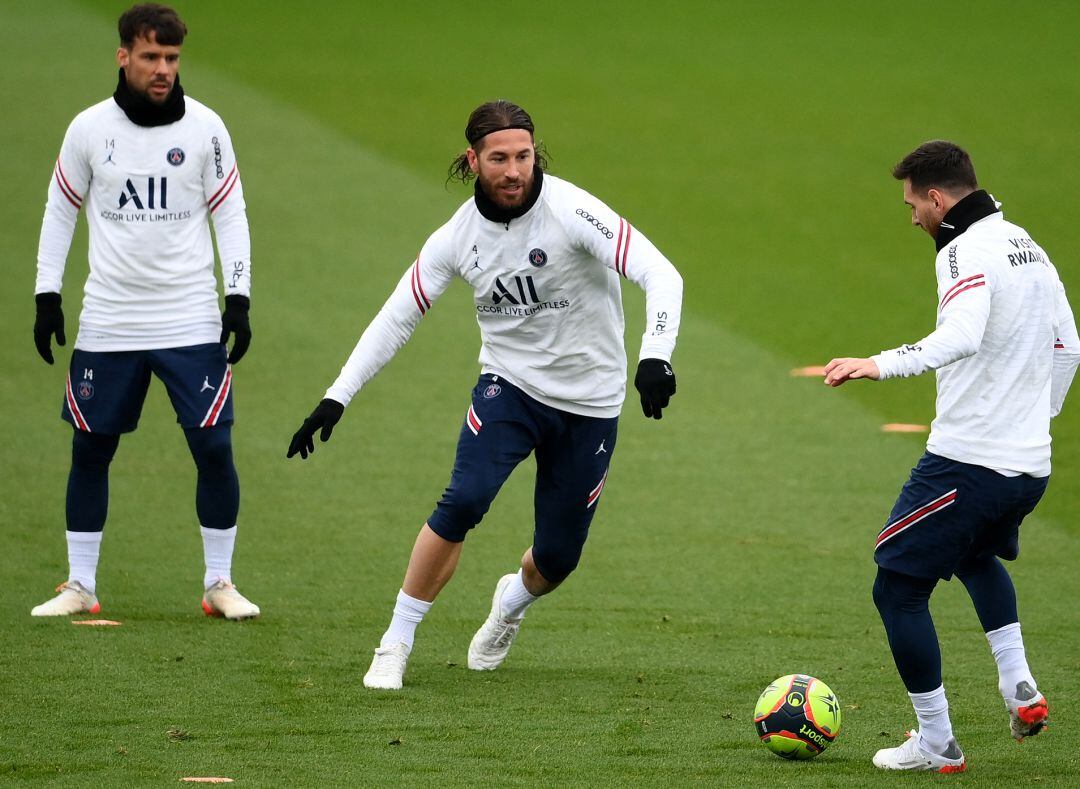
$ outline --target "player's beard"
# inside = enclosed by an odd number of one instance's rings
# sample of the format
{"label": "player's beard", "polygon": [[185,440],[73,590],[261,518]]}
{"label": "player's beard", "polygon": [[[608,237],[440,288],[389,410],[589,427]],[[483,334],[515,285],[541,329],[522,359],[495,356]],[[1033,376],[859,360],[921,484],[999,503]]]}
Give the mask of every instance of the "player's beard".
{"label": "player's beard", "polygon": [[[479,185],[490,200],[503,209],[514,209],[523,205],[531,193],[534,182],[534,173],[530,170],[527,174],[523,174],[512,180],[501,177],[494,179],[487,178],[482,172],[478,174]],[[522,187],[515,192],[509,194],[502,189],[510,185],[514,185]]]}

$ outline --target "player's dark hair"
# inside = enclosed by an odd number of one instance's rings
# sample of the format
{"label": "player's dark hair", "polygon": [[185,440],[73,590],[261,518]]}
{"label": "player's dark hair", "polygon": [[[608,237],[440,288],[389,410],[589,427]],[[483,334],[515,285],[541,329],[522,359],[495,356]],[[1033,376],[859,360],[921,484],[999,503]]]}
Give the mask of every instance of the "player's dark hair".
{"label": "player's dark hair", "polygon": [[[489,133],[509,129],[524,129],[534,136],[534,124],[528,113],[521,107],[505,99],[483,103],[471,112],[465,130],[465,137],[471,147],[478,152],[482,149],[483,140]],[[452,161],[448,174],[448,181],[458,179],[467,184],[475,175],[469,165],[467,155],[464,151]],[[542,142],[536,143],[534,138],[535,157],[536,165],[546,171],[548,164],[546,151]]]}
{"label": "player's dark hair", "polygon": [[167,6],[154,3],[146,3],[133,6],[121,15],[118,22],[118,30],[121,44],[124,48],[131,49],[137,38],[148,38],[151,31],[155,34],[155,39],[158,44],[170,46],[181,46],[187,33],[187,28],[175,10]]}
{"label": "player's dark hair", "polygon": [[954,143],[942,140],[933,140],[922,144],[908,155],[892,169],[892,176],[898,180],[910,179],[912,189],[923,193],[930,188],[936,188],[953,193],[975,191],[978,187],[974,166],[968,153]]}

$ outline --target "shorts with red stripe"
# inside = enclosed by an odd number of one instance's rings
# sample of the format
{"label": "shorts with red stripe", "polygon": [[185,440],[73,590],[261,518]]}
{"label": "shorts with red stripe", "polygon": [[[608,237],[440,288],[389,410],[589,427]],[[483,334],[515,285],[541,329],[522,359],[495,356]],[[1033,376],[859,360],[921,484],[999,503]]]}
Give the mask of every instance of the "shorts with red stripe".
{"label": "shorts with red stripe", "polygon": [[484,373],[474,389],[459,438],[456,457],[450,482],[428,522],[430,529],[448,541],[459,542],[481,521],[506,479],[517,465],[535,452],[536,463],[533,558],[539,571],[550,581],[562,581],[576,566],[607,480],[609,463],[615,448],[618,418],[599,418],[575,415],[540,403],[500,376]]}
{"label": "shorts with red stripe", "polygon": [[177,421],[185,428],[210,427],[233,422],[232,372],[226,358],[225,346],[217,343],[158,350],[94,352],[77,349],[72,353],[61,416],[76,428],[88,432],[112,435],[130,432],[136,429],[152,374],[162,381],[177,415]]}
{"label": "shorts with red stripe", "polygon": [[1013,561],[1019,554],[1019,529],[1024,518],[1034,510],[1046,489],[1050,477],[1006,476],[985,467],[960,462],[926,452],[913,470],[876,541],[875,562],[884,568],[916,577],[948,579],[991,556]]}

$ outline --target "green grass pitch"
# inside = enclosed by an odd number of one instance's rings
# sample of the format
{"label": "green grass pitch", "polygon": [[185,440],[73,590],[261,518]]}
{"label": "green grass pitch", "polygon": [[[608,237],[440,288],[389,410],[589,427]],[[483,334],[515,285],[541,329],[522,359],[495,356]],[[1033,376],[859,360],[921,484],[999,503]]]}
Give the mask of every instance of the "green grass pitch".
{"label": "green grass pitch", "polygon": [[[185,89],[223,114],[239,150],[254,244],[253,349],[236,370],[236,451],[243,492],[235,577],[265,615],[240,626],[206,619],[199,609],[201,549],[193,507],[194,471],[161,386],[154,384],[139,431],[124,439],[113,467],[111,508],[98,579],[104,614],[123,626],[93,629],[28,616],[64,576],[63,505],[70,436],[57,413],[87,265],[83,222],[72,247],[64,293],[70,343],[50,369],[32,345],[34,259],[46,186],[67,121],[114,89],[115,20],[124,2],[0,2],[0,177],[4,186],[0,310],[0,448],[0,777],[31,786],[166,786],[186,776],[226,776],[245,786],[879,786],[909,779],[876,774],[869,757],[915,723],[870,598],[873,538],[922,447],[922,437],[880,433],[882,422],[929,422],[933,408],[932,379],[827,388],[787,372],[840,355],[865,355],[925,335],[935,313],[931,242],[909,223],[890,165],[925,138],[952,137],[971,150],[983,183],[1050,253],[1080,306],[1080,229],[1074,211],[1080,9],[1070,2],[798,2],[396,3],[179,2],[191,30],[181,64]],[[646,422],[629,399],[611,474],[581,567],[559,592],[533,607],[506,665],[490,675],[467,671],[464,654],[498,576],[514,568],[531,535],[531,462],[517,472],[467,547],[459,572],[420,629],[402,693],[367,693],[359,682],[388,616],[414,536],[446,482],[479,346],[465,287],[453,285],[394,362],[354,402],[332,440],[305,463],[284,461],[285,448],[422,242],[469,193],[443,182],[472,106],[503,95],[529,108],[552,155],[552,170],[602,197],[668,253],[687,281],[683,328],[674,362],[680,390],[662,423]],[[1024,527],[1024,553],[1013,568],[1032,665],[1052,704],[1052,731],[1020,746],[1010,740],[988,648],[960,585],[944,584],[934,599],[954,720],[971,769],[949,781],[962,786],[1076,785],[1079,710],[1069,691],[1078,671],[1080,393],[1055,425],[1055,476],[1043,505]],[[757,744],[750,717],[758,693],[772,678],[797,671],[821,676],[839,695],[845,725],[837,743],[812,763],[784,763]],[[635,359],[644,301],[633,286],[625,288],[628,352]]]}

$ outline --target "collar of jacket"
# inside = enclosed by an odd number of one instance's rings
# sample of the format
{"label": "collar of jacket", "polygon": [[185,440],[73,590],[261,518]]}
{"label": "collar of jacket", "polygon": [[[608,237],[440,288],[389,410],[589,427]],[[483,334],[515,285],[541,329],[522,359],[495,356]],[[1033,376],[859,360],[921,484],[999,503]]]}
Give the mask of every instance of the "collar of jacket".
{"label": "collar of jacket", "polygon": [[113,95],[114,100],[132,123],[144,127],[153,127],[167,125],[179,121],[185,114],[184,92],[181,86],[179,75],[177,75],[170,93],[164,104],[158,105],[131,91],[127,84],[123,70],[120,68],[117,88]]}
{"label": "collar of jacket", "polygon": [[936,249],[939,252],[976,222],[999,211],[998,205],[990,195],[984,190],[977,190],[964,197],[953,206],[944,216],[935,239]]}
{"label": "collar of jacket", "polygon": [[483,190],[478,179],[474,185],[474,199],[477,210],[488,220],[508,225],[510,221],[526,214],[536,203],[542,190],[543,182],[543,170],[535,165],[532,190],[525,201],[520,206],[508,209],[498,206]]}

